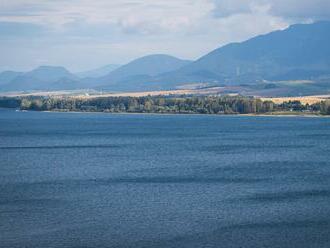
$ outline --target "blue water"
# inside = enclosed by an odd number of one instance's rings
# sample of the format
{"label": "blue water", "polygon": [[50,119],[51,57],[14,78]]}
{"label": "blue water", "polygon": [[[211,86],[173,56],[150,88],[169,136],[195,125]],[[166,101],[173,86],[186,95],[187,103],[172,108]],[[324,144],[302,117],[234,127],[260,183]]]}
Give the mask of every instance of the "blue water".
{"label": "blue water", "polygon": [[212,247],[323,248],[330,248],[330,118],[209,116],[191,115],[129,115],[22,112],[1,109],[0,114],[0,248],[32,247]]}

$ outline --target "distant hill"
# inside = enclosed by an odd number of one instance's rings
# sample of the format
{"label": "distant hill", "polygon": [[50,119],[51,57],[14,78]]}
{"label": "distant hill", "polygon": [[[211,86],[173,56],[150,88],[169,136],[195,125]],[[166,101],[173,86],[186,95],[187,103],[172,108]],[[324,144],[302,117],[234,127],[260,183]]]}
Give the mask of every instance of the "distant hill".
{"label": "distant hill", "polygon": [[62,79],[63,78],[71,78],[75,80],[76,76],[63,67],[57,66],[41,66],[29,72],[25,73],[22,77],[35,78],[37,79],[46,81],[51,82]]}
{"label": "distant hill", "polygon": [[95,78],[102,77],[119,68],[120,66],[121,65],[114,64],[110,64],[96,69],[83,72],[76,73],[77,76],[81,78]]}
{"label": "distant hill", "polygon": [[12,91],[35,90],[53,90],[54,88],[58,89],[57,83],[65,81],[66,82],[65,89],[71,89],[77,82],[78,78],[63,67],[47,66],[41,66],[29,72],[20,74],[14,78],[8,83],[0,86],[0,88],[7,91],[12,90]]}
{"label": "distant hill", "polygon": [[1,73],[0,74],[0,85],[4,85],[9,83],[14,79],[19,76],[23,74],[22,72],[9,71],[5,71]]}
{"label": "distant hill", "polygon": [[273,32],[265,35],[258,36],[242,43],[234,43],[221,47],[202,57],[196,61],[176,71],[165,74],[158,77],[157,81],[161,83],[170,82],[174,85],[190,82],[207,82],[215,84],[229,85],[242,84],[254,84],[266,80],[270,81],[285,80],[312,79],[330,75],[330,22],[325,21],[312,24],[302,24],[294,25],[285,30]]}
{"label": "distant hill", "polygon": [[131,84],[147,81],[153,77],[160,74],[176,70],[191,63],[191,61],[179,59],[175,57],[167,55],[157,54],[143,57],[135,60],[125,65],[124,65],[105,76],[91,82],[93,85],[93,82],[97,82],[98,85],[101,85],[105,88],[110,87],[115,85],[119,89],[131,88]]}
{"label": "distant hill", "polygon": [[[159,54],[146,56],[133,61],[116,69],[111,66],[107,66],[84,74],[87,78],[80,78],[62,67],[42,66],[28,73],[4,72],[0,74],[0,90],[5,91],[12,90],[16,91],[29,90],[91,89],[117,91],[143,91],[182,88],[189,86],[189,88],[198,87],[223,86],[238,86],[242,88],[250,87],[249,92],[252,90],[255,94],[266,95],[303,95],[314,93],[330,92],[330,21],[324,21],[311,24],[297,24],[286,29],[259,36],[240,43],[232,43],[219,48],[193,62],[176,58],[172,56]],[[107,70],[113,70],[108,73],[104,75]]]}

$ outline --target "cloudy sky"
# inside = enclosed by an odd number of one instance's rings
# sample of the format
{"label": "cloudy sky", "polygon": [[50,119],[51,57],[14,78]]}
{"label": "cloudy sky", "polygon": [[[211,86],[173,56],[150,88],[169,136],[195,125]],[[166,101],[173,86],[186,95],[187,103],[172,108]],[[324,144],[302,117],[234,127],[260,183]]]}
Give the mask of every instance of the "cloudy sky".
{"label": "cloudy sky", "polygon": [[112,63],[122,64],[140,56],[156,53],[164,53],[187,59],[195,59],[216,48],[230,42],[239,41],[274,30],[283,29],[294,23],[307,23],[319,20],[330,19],[330,0],[0,0],[0,71],[7,70],[28,70],[40,65],[62,65],[75,72],[84,70]]}

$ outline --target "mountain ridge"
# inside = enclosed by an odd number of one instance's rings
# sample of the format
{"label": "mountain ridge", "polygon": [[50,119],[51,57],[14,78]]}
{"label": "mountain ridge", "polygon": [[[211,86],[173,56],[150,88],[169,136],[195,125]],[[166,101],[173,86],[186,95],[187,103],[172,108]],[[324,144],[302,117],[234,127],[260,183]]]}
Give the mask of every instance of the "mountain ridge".
{"label": "mountain ridge", "polygon": [[[63,87],[70,89],[92,89],[116,91],[145,91],[182,88],[186,85],[198,84],[208,86],[238,86],[242,85],[255,86],[280,82],[285,81],[295,81],[300,80],[313,82],[312,86],[318,88],[317,83],[322,81],[322,89],[326,88],[328,81],[330,86],[330,21],[322,21],[311,24],[295,24],[284,30],[280,30],[257,36],[242,42],[231,43],[220,47],[206,54],[195,61],[183,60],[166,54],[154,54],[138,58],[116,69],[101,77],[80,79],[77,75],[71,73],[62,67],[52,67],[42,66],[30,72],[19,74],[15,77],[15,73],[0,73],[0,89],[22,90],[51,89]],[[304,85],[304,92],[308,91],[308,87]],[[1,74],[4,79],[1,83]],[[2,83],[10,81],[6,84]]]}
{"label": "mountain ridge", "polygon": [[[209,82],[216,81],[223,84],[236,84],[230,81],[237,81],[237,84],[244,83],[256,83],[265,80],[269,80],[276,75],[287,73],[291,70],[295,70],[300,69],[316,71],[316,70],[330,72],[330,32],[330,22],[324,21],[311,24],[295,24],[284,30],[272,32],[268,34],[257,36],[241,43],[232,43],[221,47],[214,50],[190,64],[174,72],[169,73],[165,78],[168,81],[176,77],[182,78],[180,81],[199,81],[202,79]],[[190,76],[198,74],[198,72],[203,72],[204,78]]]}
{"label": "mountain ridge", "polygon": [[126,64],[111,72],[107,75],[103,77],[96,79],[87,79],[83,81],[83,84],[88,86],[93,85],[99,88],[105,89],[113,87],[117,87],[116,91],[117,90],[125,90],[127,87],[130,88],[130,83],[139,84],[144,81],[147,81],[160,74],[178,69],[192,62],[193,61],[180,59],[176,57],[170,55],[162,54],[153,54],[138,58]]}
{"label": "mountain ridge", "polygon": [[54,88],[53,84],[62,80],[66,80],[69,84],[77,80],[77,76],[76,76],[63,67],[61,66],[40,66],[32,70],[21,74],[16,77],[8,83],[0,86],[2,89],[7,90],[15,91],[36,90],[53,90]]}
{"label": "mountain ridge", "polygon": [[74,74],[81,78],[95,78],[102,77],[119,68],[122,65],[116,64],[111,64],[90,70],[79,72]]}

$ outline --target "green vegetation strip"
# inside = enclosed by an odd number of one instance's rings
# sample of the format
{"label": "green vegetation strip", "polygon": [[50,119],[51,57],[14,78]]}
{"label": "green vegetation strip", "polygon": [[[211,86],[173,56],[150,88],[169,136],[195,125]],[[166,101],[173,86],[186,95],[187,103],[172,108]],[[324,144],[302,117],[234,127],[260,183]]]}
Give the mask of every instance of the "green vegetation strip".
{"label": "green vegetation strip", "polygon": [[314,104],[303,104],[299,101],[292,101],[276,104],[271,101],[263,101],[259,99],[251,97],[235,96],[160,96],[134,97],[102,97],[85,99],[70,97],[64,98],[42,97],[31,96],[27,97],[0,97],[0,107],[7,108],[15,108],[23,110],[50,111],[62,111],[93,112],[124,113],[167,113],[190,114],[272,114],[276,113],[313,114],[330,115],[330,101],[324,101]]}

